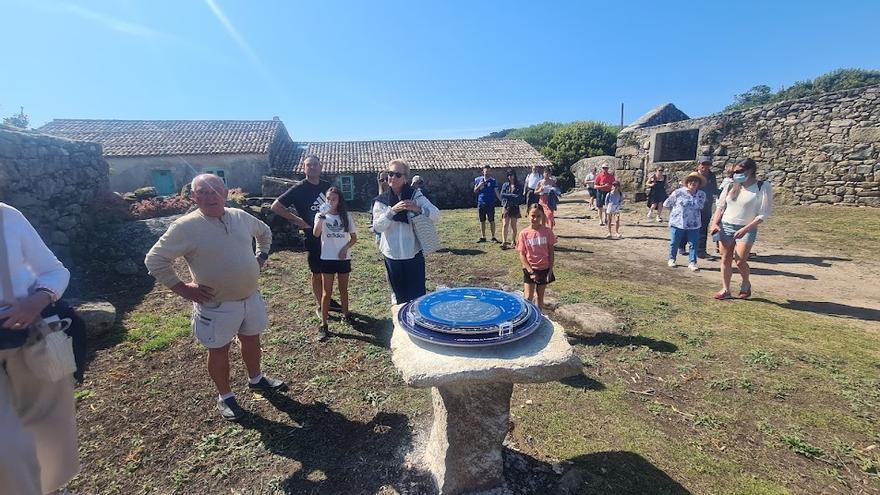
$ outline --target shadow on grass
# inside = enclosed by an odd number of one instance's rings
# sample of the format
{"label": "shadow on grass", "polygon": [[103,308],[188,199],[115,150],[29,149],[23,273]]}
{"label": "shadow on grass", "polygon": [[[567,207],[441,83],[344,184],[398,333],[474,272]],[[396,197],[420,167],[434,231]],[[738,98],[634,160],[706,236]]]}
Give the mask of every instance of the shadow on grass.
{"label": "shadow on grass", "polygon": [[563,475],[559,483],[560,493],[589,495],[607,494],[634,495],[690,495],[689,491],[656,466],[637,453],[622,451],[607,451],[587,454],[568,459],[573,464]]}
{"label": "shadow on grass", "polygon": [[602,236],[589,236],[585,235],[581,236],[563,235],[557,235],[556,237],[559,239],[570,239],[593,240],[601,240],[605,238]]}
{"label": "shadow on grass", "polygon": [[[750,275],[769,276],[781,276],[806,280],[817,280],[816,276],[809,274],[805,274],[758,267],[750,265]],[[721,268],[715,267],[701,267],[701,270],[706,271],[719,272]],[[733,264],[734,268],[737,265]]]}
{"label": "shadow on grass", "polygon": [[334,331],[332,336],[344,339],[358,340],[381,347],[386,348],[390,348],[390,340],[393,329],[393,324],[390,318],[377,319],[365,314],[350,312],[349,316],[351,320],[351,327],[361,334],[351,334]]}
{"label": "shadow on grass", "polygon": [[454,255],[463,256],[472,256],[476,255],[485,254],[486,252],[482,250],[477,249],[455,248],[442,248],[436,251],[438,253],[449,253]]}
{"label": "shadow on grass", "polygon": [[606,388],[604,384],[583,374],[579,374],[574,376],[563,378],[559,382],[573,388],[585,390],[601,391]]}
{"label": "shadow on grass", "polygon": [[869,321],[880,321],[880,310],[868,308],[853,306],[830,302],[789,300],[785,303],[780,303],[762,298],[751,298],[752,301],[775,305],[781,308],[818,314]]}
{"label": "shadow on grass", "polygon": [[[280,483],[285,494],[378,493],[386,486],[394,487],[400,493],[431,493],[433,484],[428,473],[405,468],[405,455],[412,447],[412,428],[405,415],[380,412],[367,423],[350,420],[322,403],[302,404],[282,394],[270,394],[265,397],[274,407],[288,416],[291,423],[274,421],[255,415],[250,415],[241,420],[241,427],[258,431],[267,450],[290,460],[285,468],[289,476]],[[413,492],[411,486],[425,487],[424,490]]]}
{"label": "shadow on grass", "polygon": [[585,248],[573,247],[569,247],[561,246],[557,245],[554,249],[555,252],[569,252],[584,253],[591,254],[594,252]]}
{"label": "shadow on grass", "polygon": [[833,261],[852,261],[851,258],[834,257],[826,256],[811,256],[789,255],[775,255],[757,256],[753,255],[754,260],[762,263],[771,264],[808,264],[821,267],[831,267]]}
{"label": "shadow on grass", "polygon": [[621,335],[604,332],[600,332],[588,337],[571,334],[568,335],[569,342],[573,345],[586,345],[590,346],[601,345],[616,347],[641,346],[647,347],[655,352],[670,353],[676,352],[678,349],[676,345],[669,342],[654,339],[642,336],[635,336]]}

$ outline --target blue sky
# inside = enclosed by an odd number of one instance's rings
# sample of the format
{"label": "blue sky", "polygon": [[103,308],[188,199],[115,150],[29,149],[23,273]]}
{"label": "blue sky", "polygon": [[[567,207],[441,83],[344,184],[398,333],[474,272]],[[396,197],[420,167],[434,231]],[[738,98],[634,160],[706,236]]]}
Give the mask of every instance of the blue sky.
{"label": "blue sky", "polygon": [[659,103],[672,102],[693,117],[718,111],[736,95],[759,83],[776,88],[841,67],[880,69],[880,1],[626,1],[369,1],[93,0],[0,0],[0,28],[4,45],[0,83],[0,115],[10,115],[22,105],[36,127],[56,118],[177,119],[282,119],[295,140],[410,139],[477,137],[494,130],[540,122],[588,119],[617,123],[621,101],[626,105],[625,119],[628,123]]}

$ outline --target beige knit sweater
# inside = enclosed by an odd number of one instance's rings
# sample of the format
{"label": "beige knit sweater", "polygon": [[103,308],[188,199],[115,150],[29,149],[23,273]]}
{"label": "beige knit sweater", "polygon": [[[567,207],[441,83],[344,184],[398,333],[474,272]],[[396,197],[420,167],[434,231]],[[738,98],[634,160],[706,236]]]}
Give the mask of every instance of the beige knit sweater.
{"label": "beige knit sweater", "polygon": [[221,218],[208,217],[198,210],[192,212],[176,220],[146,255],[145,264],[149,272],[161,283],[170,288],[181,282],[173,268],[173,262],[181,256],[185,259],[194,282],[210,287],[215,291],[213,301],[220,302],[245,299],[258,290],[259,267],[251,241],[256,238],[256,251],[268,253],[271,246],[271,231],[266,224],[242,210],[227,208]]}

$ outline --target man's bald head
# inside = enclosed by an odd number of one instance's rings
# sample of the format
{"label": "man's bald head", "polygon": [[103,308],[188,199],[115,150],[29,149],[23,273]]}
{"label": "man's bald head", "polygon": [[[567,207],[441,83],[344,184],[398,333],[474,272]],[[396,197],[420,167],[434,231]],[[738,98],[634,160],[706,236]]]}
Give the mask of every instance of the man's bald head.
{"label": "man's bald head", "polygon": [[203,213],[208,216],[218,218],[223,216],[224,212],[225,202],[227,198],[228,191],[222,179],[216,175],[210,174],[200,174],[193,179],[191,183],[192,193],[192,199]]}
{"label": "man's bald head", "polygon": [[225,184],[221,178],[216,175],[207,173],[198,175],[191,180],[191,188],[194,192],[198,187],[198,186],[215,188],[217,190],[226,188]]}

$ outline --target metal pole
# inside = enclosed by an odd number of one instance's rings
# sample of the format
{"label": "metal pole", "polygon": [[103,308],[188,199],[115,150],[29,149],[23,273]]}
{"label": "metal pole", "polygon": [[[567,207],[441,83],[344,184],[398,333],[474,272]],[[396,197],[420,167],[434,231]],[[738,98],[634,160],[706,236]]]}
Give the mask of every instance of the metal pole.
{"label": "metal pole", "polygon": [[620,126],[623,127],[624,125],[624,104],[622,101],[620,111]]}

